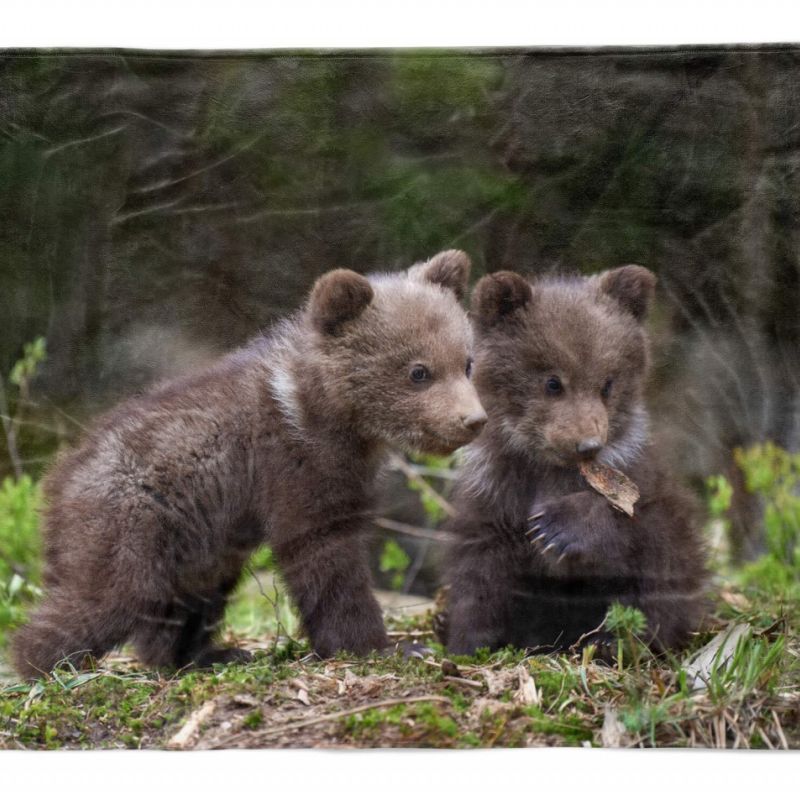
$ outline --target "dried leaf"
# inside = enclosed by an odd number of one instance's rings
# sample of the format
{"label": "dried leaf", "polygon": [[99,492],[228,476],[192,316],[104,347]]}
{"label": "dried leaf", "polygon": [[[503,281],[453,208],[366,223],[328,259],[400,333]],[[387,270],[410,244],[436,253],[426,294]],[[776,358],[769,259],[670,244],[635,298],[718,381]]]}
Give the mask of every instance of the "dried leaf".
{"label": "dried leaf", "polygon": [[510,671],[500,672],[495,672],[489,669],[482,669],[480,673],[486,684],[487,692],[490,697],[499,697],[508,687],[510,675]]}
{"label": "dried leaf", "polygon": [[733,608],[737,611],[742,612],[746,612],[750,610],[752,606],[748,598],[742,594],[728,589],[722,589],[720,592],[720,597]]}
{"label": "dried leaf", "polygon": [[346,669],[344,677],[344,685],[347,690],[354,686],[358,684],[359,680],[355,675],[350,669]]}
{"label": "dried leaf", "polygon": [[748,623],[740,623],[720,632],[709,642],[683,664],[691,690],[696,691],[701,690],[707,687],[711,671],[715,663],[722,668],[733,656],[739,642],[742,638],[750,635],[751,627]]}
{"label": "dried leaf", "polygon": [[257,698],[250,694],[238,694],[233,696],[232,700],[234,704],[244,707],[249,707],[253,708],[258,707],[260,703]]}
{"label": "dried leaf", "polygon": [[638,487],[628,477],[618,470],[596,461],[582,461],[579,468],[581,473],[591,488],[603,495],[614,508],[632,517],[634,513],[634,504],[638,501],[640,494]]}

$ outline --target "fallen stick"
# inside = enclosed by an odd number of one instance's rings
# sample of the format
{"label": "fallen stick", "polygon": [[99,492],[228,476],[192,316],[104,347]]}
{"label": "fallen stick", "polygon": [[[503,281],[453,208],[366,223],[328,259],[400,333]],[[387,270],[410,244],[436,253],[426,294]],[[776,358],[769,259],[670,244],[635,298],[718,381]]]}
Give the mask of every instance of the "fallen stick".
{"label": "fallen stick", "polygon": [[475,688],[483,688],[484,684],[480,681],[473,680],[461,677],[453,676],[445,676],[443,680],[449,683],[454,683],[459,685],[463,685]]}
{"label": "fallen stick", "polygon": [[213,713],[216,707],[216,700],[210,700],[205,703],[197,710],[190,715],[186,722],[176,734],[170,739],[166,745],[168,749],[183,749],[197,732],[204,721],[206,721]]}
{"label": "fallen stick", "polygon": [[[258,732],[262,736],[272,735],[338,719],[375,708],[421,702],[428,702],[451,703],[450,698],[434,695],[424,695],[415,697],[384,700],[351,708],[336,712],[281,725]],[[226,748],[232,742],[244,738],[241,733],[224,742]]]}

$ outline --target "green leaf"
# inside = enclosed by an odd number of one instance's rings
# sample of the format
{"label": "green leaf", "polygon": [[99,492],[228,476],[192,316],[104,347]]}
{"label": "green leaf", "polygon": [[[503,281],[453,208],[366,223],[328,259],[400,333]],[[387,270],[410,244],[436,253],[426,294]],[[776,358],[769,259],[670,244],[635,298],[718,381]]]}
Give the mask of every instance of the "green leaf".
{"label": "green leaf", "polygon": [[394,589],[399,589],[403,586],[405,572],[410,564],[411,560],[407,553],[392,539],[387,539],[380,556],[379,568],[382,572],[390,574],[392,585]]}

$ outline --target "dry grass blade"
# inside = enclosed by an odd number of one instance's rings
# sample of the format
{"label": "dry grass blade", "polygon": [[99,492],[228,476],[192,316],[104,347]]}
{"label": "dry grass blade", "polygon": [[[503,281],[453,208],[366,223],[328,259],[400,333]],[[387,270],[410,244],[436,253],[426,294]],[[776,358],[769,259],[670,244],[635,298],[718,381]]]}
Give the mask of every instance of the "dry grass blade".
{"label": "dry grass blade", "polygon": [[775,750],[775,747],[767,736],[763,729],[760,725],[756,725],[755,728],[764,743],[765,743],[769,750]]}
{"label": "dry grass blade", "polygon": [[730,729],[734,733],[735,737],[733,745],[733,749],[737,749],[742,744],[746,744],[746,740],[736,719],[726,710],[722,713]]}
{"label": "dry grass blade", "polygon": [[784,750],[789,750],[789,746],[782,727],[778,716],[775,710],[772,708],[771,712],[775,725],[775,729],[782,746]]}
{"label": "dry grass blade", "polygon": [[716,748],[721,749],[726,749],[727,737],[727,729],[725,720],[723,714],[719,714],[712,722],[715,734]]}

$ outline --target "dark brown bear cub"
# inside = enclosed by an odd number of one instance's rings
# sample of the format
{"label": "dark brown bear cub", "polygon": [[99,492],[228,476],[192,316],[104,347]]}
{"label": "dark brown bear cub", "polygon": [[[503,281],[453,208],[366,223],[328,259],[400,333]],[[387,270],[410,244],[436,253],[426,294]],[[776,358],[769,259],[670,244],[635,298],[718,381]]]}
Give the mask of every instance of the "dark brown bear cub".
{"label": "dark brown bear cub", "polygon": [[361,534],[369,515],[387,446],[445,454],[472,440],[487,419],[470,381],[471,329],[458,301],[466,287],[470,262],[460,251],[447,251],[407,272],[366,277],[341,269],[326,274],[316,282],[306,307],[265,335],[195,376],[179,379],[118,407],[98,423],[81,444],[54,467],[47,480],[45,597],[41,606],[14,639],[14,662],[22,676],[37,676],[64,659],[79,665],[87,654],[97,658],[115,646],[131,640],[142,662],[155,666],[205,665],[248,657],[242,650],[219,648],[213,638],[229,595],[250,552],[264,541],[271,546],[315,651],[324,658],[341,649],[360,654],[388,645],[380,610],[372,594]]}
{"label": "dark brown bear cub", "polygon": [[[544,279],[531,283],[511,271],[486,275],[475,288],[472,309],[476,331],[475,383],[490,420],[480,437],[469,448],[456,485],[457,516],[448,528],[456,535],[448,554],[449,611],[444,643],[455,654],[508,645],[546,650],[566,649],[581,639],[609,645],[609,636],[599,631],[611,602],[639,607],[648,619],[647,639],[656,650],[682,645],[700,620],[705,573],[703,546],[690,514],[691,502],[660,465],[655,446],[650,443],[643,392],[648,365],[648,345],[643,323],[654,292],[655,276],[640,266],[624,266],[587,279]],[[578,469],[582,459],[593,459],[624,472],[642,491],[632,519],[611,507],[606,498],[589,487]]]}

